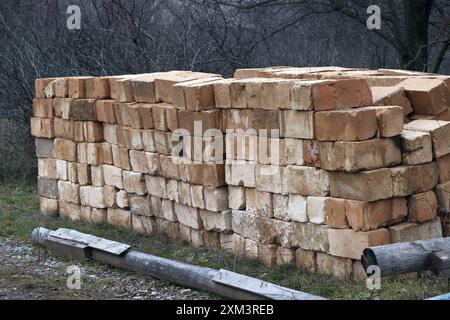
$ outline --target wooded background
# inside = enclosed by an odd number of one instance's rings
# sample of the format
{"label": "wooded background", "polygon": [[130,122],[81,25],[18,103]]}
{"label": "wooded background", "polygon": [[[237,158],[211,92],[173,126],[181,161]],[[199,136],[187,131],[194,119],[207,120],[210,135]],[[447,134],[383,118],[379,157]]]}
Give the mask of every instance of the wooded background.
{"label": "wooded background", "polygon": [[[101,75],[141,73],[178,69],[208,71],[230,76],[236,68],[276,65],[307,66],[337,65],[351,67],[386,68],[400,68],[450,74],[450,1],[446,0],[233,0],[8,0],[0,0],[0,180],[15,171],[25,175],[36,166],[34,156],[34,143],[29,134],[29,121],[36,78],[75,75]],[[378,5],[381,9],[381,30],[369,30],[366,25],[369,5]],[[78,5],[81,10],[81,30],[69,30],[66,23],[69,16],[66,12],[69,5]]]}

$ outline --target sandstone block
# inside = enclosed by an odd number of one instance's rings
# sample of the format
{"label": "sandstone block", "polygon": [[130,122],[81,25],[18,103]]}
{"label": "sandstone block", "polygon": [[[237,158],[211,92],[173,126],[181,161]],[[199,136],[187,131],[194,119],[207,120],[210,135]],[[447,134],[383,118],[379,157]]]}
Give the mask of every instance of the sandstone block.
{"label": "sandstone block", "polygon": [[[394,193],[392,182],[391,173],[390,169],[377,169],[379,170],[366,171],[355,173],[331,172],[329,176],[330,178],[330,192],[332,197],[351,199],[357,200],[374,201],[393,197]],[[377,185],[377,188],[372,187]]]}
{"label": "sandstone block", "polygon": [[215,212],[207,210],[200,210],[200,215],[203,222],[204,228],[209,231],[228,232],[232,230],[232,212],[230,211]]}
{"label": "sandstone block", "polygon": [[166,181],[164,177],[154,176],[150,176],[146,175],[145,178],[147,189],[149,194],[156,197],[161,198],[166,198]]}
{"label": "sandstone block", "polygon": [[40,197],[40,212],[45,215],[56,216],[58,215],[58,200],[45,198],[46,197]]}
{"label": "sandstone block", "polygon": [[228,186],[228,204],[229,208],[237,210],[240,210],[245,209],[246,205],[245,192],[245,188],[241,187],[232,186]]}
{"label": "sandstone block", "polygon": [[447,155],[442,157],[441,157],[436,160],[438,166],[439,176],[439,181],[440,183],[444,183],[450,180],[450,154]]}
{"label": "sandstone block", "polygon": [[53,158],[54,156],[54,142],[52,139],[36,138],[35,141],[36,152],[36,156],[39,158]]}
{"label": "sandstone block", "polygon": [[327,196],[330,191],[330,184],[329,173],[323,170],[310,167],[298,166],[287,166],[285,171],[285,175],[287,192],[306,196]]}
{"label": "sandstone block", "polygon": [[330,246],[329,251],[331,255],[335,256],[360,260],[362,252],[367,248],[373,246],[385,245],[391,243],[389,230],[384,228],[367,232],[359,232],[349,229],[345,230],[333,229],[328,229],[328,233]]}
{"label": "sandstone block", "polygon": [[40,196],[51,199],[58,199],[58,181],[54,179],[50,179],[42,177],[38,177],[38,192]]}
{"label": "sandstone block", "polygon": [[331,171],[346,171],[353,172],[363,170],[370,170],[393,166],[401,163],[402,159],[401,150],[395,141],[390,139],[374,139],[358,142],[319,142],[320,154],[320,164],[321,168]]}
{"label": "sandstone block", "polygon": [[406,91],[407,96],[410,101],[415,113],[427,115],[433,115],[438,114],[445,110],[450,104],[450,99],[448,89],[443,80],[436,79],[412,78],[404,81],[397,85]]}
{"label": "sandstone block", "polygon": [[317,272],[323,274],[331,275],[338,279],[344,280],[348,280],[352,279],[353,273],[353,264],[351,259],[338,257],[333,256],[322,252],[317,252]]}
{"label": "sandstone block", "polygon": [[203,228],[203,223],[201,218],[199,209],[190,207],[176,203],[175,204],[175,212],[178,217],[179,222],[186,226],[188,226],[194,229],[199,230]]}
{"label": "sandstone block", "polygon": [[437,198],[439,211],[442,212],[450,212],[450,181],[448,181],[444,183],[437,186],[435,190]]}
{"label": "sandstone block", "polygon": [[416,194],[409,197],[408,202],[408,222],[414,222],[419,223],[427,221],[432,220],[436,217],[437,213],[437,199],[435,193],[432,191],[428,191],[428,192]]}
{"label": "sandstone block", "polygon": [[408,115],[414,111],[412,107],[410,102],[406,96],[406,93],[404,89],[400,87],[371,87],[373,98],[374,105],[393,106],[398,106],[402,107],[404,116]]}
{"label": "sandstone block", "polygon": [[119,168],[114,166],[107,165],[103,165],[102,167],[103,169],[103,173],[105,184],[109,186],[114,186],[120,189],[123,189],[123,182],[122,169]]}
{"label": "sandstone block", "polygon": [[413,223],[405,223],[393,226],[389,228],[392,243],[409,242],[420,240],[427,240],[442,237],[442,228],[439,217],[437,217],[433,220],[419,224]]}
{"label": "sandstone block", "polygon": [[53,101],[55,101],[51,99],[47,99],[37,98],[33,100],[33,117],[40,118],[54,118],[54,114]]}
{"label": "sandstone block", "polygon": [[145,179],[143,174],[141,173],[123,170],[123,186],[125,190],[129,193],[133,193],[141,196],[146,194],[147,192]]}
{"label": "sandstone block", "polygon": [[136,215],[132,213],[132,219],[131,217],[132,223],[132,229],[136,232],[140,234],[146,235],[150,235],[153,234],[154,223],[154,219],[150,217],[146,216]]}
{"label": "sandstone block", "polygon": [[53,121],[53,119],[41,118],[31,118],[31,135],[35,137],[42,138],[49,138],[51,139],[55,137]]}
{"label": "sandstone block", "polygon": [[116,203],[119,208],[124,209],[128,209],[130,206],[130,196],[126,191],[122,190],[121,190],[116,193]]}
{"label": "sandstone block", "polygon": [[112,225],[122,228],[126,229],[130,229],[131,227],[131,212],[127,210],[120,209],[116,209],[108,208],[107,211],[107,222]]}
{"label": "sandstone block", "polygon": [[299,268],[304,269],[308,271],[313,273],[317,272],[317,262],[316,258],[317,254],[315,251],[299,249],[297,249],[296,252],[296,264]]}
{"label": "sandstone block", "polygon": [[283,137],[289,138],[310,139],[314,139],[314,112],[305,111],[287,110],[285,111],[280,111],[280,136]]}
{"label": "sandstone block", "polygon": [[402,152],[402,160],[403,164],[408,165],[417,165],[427,163],[433,161],[433,153],[431,135],[425,132],[413,131],[404,130],[401,134]]}
{"label": "sandstone block", "polygon": [[94,208],[100,208],[98,209],[106,208],[104,198],[104,189],[103,187],[81,186],[80,189],[80,200],[82,205]]}
{"label": "sandstone block", "polygon": [[52,179],[56,179],[58,178],[56,161],[55,159],[43,158],[38,158],[38,176],[41,177]]}
{"label": "sandstone block", "polygon": [[374,110],[365,108],[359,109],[330,111],[316,112],[314,115],[314,124],[315,138],[321,141],[358,141],[367,140],[374,137],[378,129],[376,112]]}
{"label": "sandstone block", "polygon": [[404,126],[406,130],[416,131],[430,133],[432,138],[433,146],[433,154],[435,158],[441,157],[450,153],[450,144],[448,140],[450,136],[450,122],[446,121],[430,120],[415,120]]}
{"label": "sandstone block", "polygon": [[80,186],[76,184],[66,181],[59,181],[58,184],[58,188],[59,200],[75,204],[80,204]]}
{"label": "sandstone block", "polygon": [[290,220],[297,222],[308,222],[307,209],[307,201],[306,197],[299,195],[290,194],[289,196],[288,209],[288,215]]}

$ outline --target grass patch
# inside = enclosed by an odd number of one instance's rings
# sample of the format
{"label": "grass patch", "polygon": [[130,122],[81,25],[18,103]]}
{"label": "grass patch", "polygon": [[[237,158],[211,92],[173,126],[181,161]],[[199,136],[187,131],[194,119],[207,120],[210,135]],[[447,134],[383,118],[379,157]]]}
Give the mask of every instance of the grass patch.
{"label": "grass patch", "polygon": [[40,226],[53,230],[61,227],[72,228],[87,233],[130,244],[136,250],[201,266],[218,269],[222,268],[248,275],[302,291],[332,299],[354,299],[358,300],[373,299],[422,299],[447,292],[447,281],[434,277],[427,273],[418,278],[407,276],[399,276],[382,280],[382,290],[373,293],[367,289],[364,283],[356,283],[337,280],[329,276],[310,273],[290,265],[268,268],[256,261],[240,258],[230,253],[225,252],[194,248],[186,244],[179,242],[170,241],[163,237],[144,237],[133,232],[119,230],[109,225],[103,224],[94,225],[82,222],[75,222],[39,215],[39,200],[34,182],[27,185],[8,184],[0,186],[0,236],[14,236],[22,241],[29,242],[31,233],[34,228]]}

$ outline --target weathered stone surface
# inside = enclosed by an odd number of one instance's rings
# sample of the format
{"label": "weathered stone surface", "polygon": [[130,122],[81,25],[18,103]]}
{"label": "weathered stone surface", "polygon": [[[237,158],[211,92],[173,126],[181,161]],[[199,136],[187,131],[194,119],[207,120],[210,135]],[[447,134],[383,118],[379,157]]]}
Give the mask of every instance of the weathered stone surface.
{"label": "weathered stone surface", "polygon": [[402,153],[402,160],[403,164],[408,165],[417,165],[426,163],[431,162],[433,158],[432,139],[430,134],[425,132],[413,131],[405,130],[401,133]]}
{"label": "weathered stone surface", "polygon": [[162,217],[166,220],[172,222],[177,222],[178,220],[177,214],[176,214],[174,206],[174,202],[171,201],[167,199],[163,199],[162,202]]}
{"label": "weathered stone surface", "polygon": [[276,165],[257,165],[255,168],[255,181],[257,190],[262,191],[276,193],[286,193],[286,187],[284,183],[285,182],[284,175],[284,167]]}
{"label": "weathered stone surface", "polygon": [[402,132],[403,128],[404,118],[404,112],[402,108],[398,106],[381,106],[377,107],[369,107],[365,109],[373,109],[376,113],[377,118],[379,133],[380,137],[384,138],[388,138],[393,137],[398,135]]}
{"label": "weathered stone surface", "polygon": [[54,128],[54,124],[53,119],[39,118],[31,118],[30,122],[31,130],[31,135],[35,137],[44,138],[49,138],[51,139],[55,137]]}
{"label": "weathered stone surface", "polygon": [[367,140],[374,137],[378,129],[377,118],[375,110],[364,108],[359,109],[330,111],[316,112],[314,115],[314,124],[315,138],[321,141],[358,141]]}
{"label": "weathered stone surface", "polygon": [[[360,172],[358,173],[354,173],[334,172],[330,173],[330,190],[331,196],[339,198],[344,198],[358,200],[374,201],[393,197],[394,194],[391,176],[391,171],[388,169],[379,169],[377,170]],[[377,188],[372,187],[377,185]]]}
{"label": "weathered stone surface", "polygon": [[38,161],[38,176],[51,179],[56,179],[58,178],[56,161],[55,159],[43,158],[39,158]]}
{"label": "weathered stone surface", "polygon": [[72,221],[77,221],[81,219],[81,209],[80,205],[78,205],[70,203],[63,201],[59,201],[59,216],[63,218],[68,219]]}
{"label": "weathered stone surface", "polygon": [[205,202],[205,209],[210,210],[208,211],[218,212],[222,211],[229,210],[228,203],[228,188],[226,187],[217,188],[213,187],[205,187],[203,190]]}
{"label": "weathered stone surface", "polygon": [[205,229],[211,231],[224,232],[228,232],[232,230],[232,213],[230,210],[219,212],[215,212],[207,210],[200,210],[200,215]]}
{"label": "weathered stone surface", "polygon": [[241,187],[232,186],[228,186],[228,205],[230,209],[238,210],[242,210],[245,209],[246,205],[245,192],[245,188]]}
{"label": "weathered stone surface", "polygon": [[95,100],[91,99],[73,99],[70,104],[68,118],[79,121],[97,121],[96,114]]}
{"label": "weathered stone surface", "polygon": [[398,106],[402,107],[404,116],[408,115],[414,111],[411,106],[410,102],[406,96],[406,93],[404,89],[399,87],[392,87],[371,87],[373,98],[374,105],[394,106]]}
{"label": "weathered stone surface", "polygon": [[276,256],[276,264],[278,265],[291,264],[295,263],[295,250],[282,247],[278,247],[277,249]]}
{"label": "weathered stone surface", "polygon": [[81,204],[84,206],[103,209],[101,208],[106,208],[104,198],[104,189],[103,187],[81,186],[80,189],[80,196]]}
{"label": "weathered stone surface", "polygon": [[450,181],[448,181],[444,183],[437,186],[435,190],[438,202],[438,205],[439,211],[444,212],[450,212]]}
{"label": "weathered stone surface", "polygon": [[280,111],[280,136],[283,137],[289,138],[310,139],[314,139],[314,113],[309,111],[285,110],[287,111]]}
{"label": "weathered stone surface", "polygon": [[288,209],[288,215],[291,221],[300,222],[308,222],[307,209],[307,202],[306,197],[299,195],[290,194],[289,196]]}
{"label": "weathered stone surface", "polygon": [[297,165],[301,166],[304,164],[303,159],[304,159],[303,152],[303,140],[298,139],[286,138],[285,140],[284,138],[284,143],[285,151],[284,149],[285,160],[285,164],[288,165]]}
{"label": "weathered stone surface", "polygon": [[256,212],[259,217],[270,218],[274,217],[273,216],[273,212],[272,195],[271,193],[259,191],[256,191]]}
{"label": "weathered stone surface", "polygon": [[249,188],[254,188],[256,185],[256,178],[255,174],[256,166],[255,164],[227,164],[225,167],[225,171],[226,183],[233,186],[243,186]]}
{"label": "weathered stone surface", "polygon": [[327,218],[327,202],[329,198],[325,197],[307,197],[307,211],[308,221],[315,224],[326,224]]}
{"label": "weathered stone surface", "polygon": [[436,79],[410,78],[400,83],[398,86],[404,88],[413,108],[416,114],[433,115],[438,114],[445,110],[450,104],[450,99],[448,89],[443,80]]}
{"label": "weathered stone surface", "polygon": [[179,191],[179,182],[176,180],[167,180],[166,183],[166,188],[167,198],[172,201],[179,202],[180,202]]}
{"label": "weathered stone surface", "polygon": [[203,209],[205,208],[205,200],[203,195],[203,191],[204,187],[200,185],[191,185],[190,187],[191,201],[193,207]]}
{"label": "weathered stone surface", "polygon": [[373,246],[383,245],[391,243],[390,238],[389,230],[385,229],[380,229],[367,232],[359,232],[349,229],[328,229],[329,243],[330,244],[329,253],[335,256],[349,258],[357,260],[360,260],[362,252],[367,248]]}
{"label": "weathered stone surface", "polygon": [[276,245],[270,245],[258,244],[258,260],[260,260],[264,265],[268,267],[272,267],[276,266],[277,262],[277,252],[278,246]]}
{"label": "weathered stone surface", "polygon": [[430,120],[415,120],[405,125],[405,130],[424,132],[429,133],[431,136],[433,144],[433,154],[435,158],[441,157],[450,153],[450,145],[449,141],[450,133],[450,122],[446,121]]}
{"label": "weathered stone surface", "polygon": [[166,198],[166,181],[164,177],[152,176],[145,175],[145,179],[147,188],[149,194],[153,196],[155,196],[159,198]]}
{"label": "weathered stone surface", "polygon": [[278,194],[273,194],[273,202],[274,218],[277,219],[285,221],[291,221],[291,219],[289,216],[289,196]]}
{"label": "weathered stone surface", "polygon": [[296,264],[299,268],[304,269],[308,271],[313,273],[317,272],[317,252],[310,250],[304,250],[300,248],[296,250]]}
{"label": "weathered stone surface", "polygon": [[45,178],[43,177],[38,177],[38,192],[40,196],[51,199],[58,199],[58,180]]}
{"label": "weathered stone surface", "polygon": [[58,184],[58,188],[59,200],[75,204],[80,204],[80,186],[76,184],[66,181],[59,181]]}
{"label": "weathered stone surface", "polygon": [[123,170],[123,186],[126,191],[130,193],[134,193],[138,195],[144,195],[147,193],[146,182],[143,174],[141,173]]}
{"label": "weathered stone surface", "polygon": [[154,218],[146,216],[132,214],[132,219],[131,217],[132,223],[132,229],[136,232],[140,234],[146,235],[150,235],[153,234],[154,220]]}
{"label": "weathered stone surface", "polygon": [[215,82],[214,83],[214,90],[215,104],[217,108],[226,109],[227,109],[231,108],[232,104],[231,97],[231,82],[235,80],[233,79],[222,79],[224,80],[219,80]]}
{"label": "weathered stone surface", "polygon": [[439,217],[437,217],[433,220],[419,224],[413,223],[405,223],[393,226],[389,228],[392,243],[409,242],[420,240],[427,240],[442,237],[442,228]]}
{"label": "weathered stone surface", "polygon": [[200,214],[199,209],[190,207],[176,203],[175,204],[175,212],[178,217],[179,222],[186,226],[188,226],[194,229],[199,230],[203,228],[203,223]]}
{"label": "weathered stone surface", "polygon": [[348,280],[352,279],[353,273],[353,264],[351,259],[338,257],[327,254],[326,253],[318,252],[317,255],[317,272],[323,274],[331,275],[338,279],[344,280]]}
{"label": "weathered stone surface", "polygon": [[370,140],[357,142],[319,142],[320,152],[320,164],[321,168],[331,171],[346,171],[353,172],[363,170],[370,170],[392,166],[401,163],[401,153],[399,145],[394,140],[388,139],[374,139]]}
{"label": "weathered stone surface", "polygon": [[40,197],[40,212],[45,215],[55,216],[58,215],[58,200],[45,198],[46,197]]}
{"label": "weathered stone surface", "polygon": [[259,235],[257,216],[255,214],[251,214],[241,210],[232,210],[232,228],[234,232],[246,238],[253,239],[258,239]]}
{"label": "weathered stone surface", "polygon": [[327,226],[314,224],[310,223],[301,223],[293,222],[291,224],[293,229],[291,236],[290,234],[292,247],[301,248],[305,250],[309,250],[327,252],[329,248],[330,244]]}
{"label": "weathered stone surface", "polygon": [[118,227],[126,229],[130,229],[132,227],[131,222],[131,212],[127,210],[117,209],[108,208],[107,211],[107,221],[108,223]]}
{"label": "weathered stone surface", "polygon": [[285,171],[286,187],[288,193],[298,194],[306,196],[327,196],[330,191],[330,186],[329,173],[323,170],[310,167],[298,166],[287,166]]}
{"label": "weathered stone surface", "polygon": [[51,139],[40,138],[36,138],[35,141],[36,152],[36,156],[39,158],[53,158],[54,156],[54,141]]}
{"label": "weathered stone surface", "polygon": [[119,190],[116,194],[116,203],[119,208],[124,209],[128,209],[130,206],[130,196],[127,192],[123,190]]}
{"label": "weathered stone surface", "polygon": [[398,197],[405,196],[428,191],[434,188],[438,182],[437,164],[433,162],[427,164],[415,166],[401,167],[397,167],[390,169],[393,182],[393,188],[394,196]]}
{"label": "weathered stone surface", "polygon": [[444,183],[450,180],[450,154],[447,155],[442,157],[441,157],[436,160],[438,166],[439,178],[439,183]]}
{"label": "weathered stone surface", "polygon": [[145,216],[149,217],[153,216],[153,215],[150,209],[150,205],[148,201],[148,197],[144,196],[134,195],[132,195],[130,199],[130,209],[132,214],[135,215]]}
{"label": "weathered stone surface", "polygon": [[108,165],[104,165],[102,166],[103,170],[103,174],[105,182],[106,185],[110,186],[114,186],[120,189],[123,189],[123,170],[117,167]]}
{"label": "weathered stone surface", "polygon": [[408,202],[408,222],[414,222],[419,223],[427,221],[432,220],[436,217],[437,213],[437,199],[435,193],[432,191],[428,191],[428,192],[416,194],[409,197]]}

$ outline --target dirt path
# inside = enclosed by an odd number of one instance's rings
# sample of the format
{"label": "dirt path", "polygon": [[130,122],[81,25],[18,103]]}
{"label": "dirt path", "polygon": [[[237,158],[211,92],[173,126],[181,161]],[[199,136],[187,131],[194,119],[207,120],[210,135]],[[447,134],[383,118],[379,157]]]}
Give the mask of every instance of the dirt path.
{"label": "dirt path", "polygon": [[[165,282],[140,275],[115,269],[108,266],[95,263],[83,263],[67,261],[51,255],[44,249],[35,247],[30,244],[20,242],[13,238],[6,238],[0,237],[0,300],[9,299],[122,299],[145,300],[170,300],[175,299],[186,300],[207,299],[211,297],[206,294],[173,285]],[[77,265],[81,271],[81,290],[71,290],[67,288],[67,267]]]}

